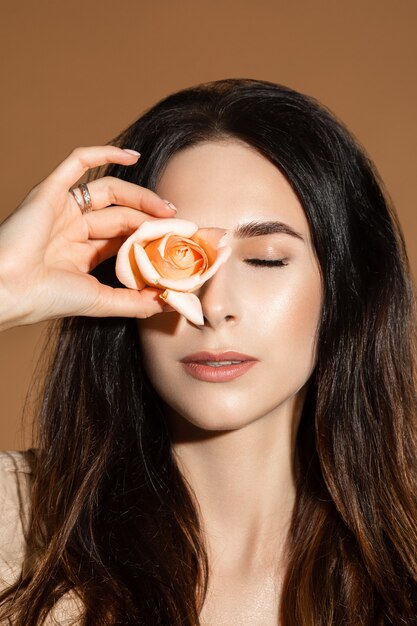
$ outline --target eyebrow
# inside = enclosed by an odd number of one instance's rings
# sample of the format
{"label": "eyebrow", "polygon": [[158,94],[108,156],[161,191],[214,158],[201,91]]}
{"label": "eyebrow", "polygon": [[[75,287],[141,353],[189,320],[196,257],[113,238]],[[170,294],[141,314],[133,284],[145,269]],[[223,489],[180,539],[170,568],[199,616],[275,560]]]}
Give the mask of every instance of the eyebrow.
{"label": "eyebrow", "polygon": [[233,233],[234,237],[238,239],[244,239],[259,236],[273,234],[286,234],[304,241],[304,237],[290,226],[280,221],[269,221],[263,222],[257,221],[253,221],[236,227]]}

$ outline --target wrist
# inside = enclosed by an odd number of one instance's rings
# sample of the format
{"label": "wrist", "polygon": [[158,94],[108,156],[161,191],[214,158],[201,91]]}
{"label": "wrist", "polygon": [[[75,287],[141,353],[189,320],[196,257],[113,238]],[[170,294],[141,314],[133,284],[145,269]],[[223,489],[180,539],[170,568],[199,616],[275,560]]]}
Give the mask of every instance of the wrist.
{"label": "wrist", "polygon": [[0,331],[6,330],[15,326],[19,325],[19,317],[15,300],[12,293],[7,289],[0,274]]}

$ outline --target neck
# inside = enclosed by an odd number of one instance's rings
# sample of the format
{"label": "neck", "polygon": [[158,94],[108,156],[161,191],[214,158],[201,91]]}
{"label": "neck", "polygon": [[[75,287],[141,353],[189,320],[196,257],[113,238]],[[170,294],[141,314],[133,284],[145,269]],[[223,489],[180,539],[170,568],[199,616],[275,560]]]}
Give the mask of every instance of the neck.
{"label": "neck", "polygon": [[208,431],[200,429],[177,414],[170,413],[169,420],[174,455],[181,471],[194,492],[199,506],[202,526],[212,567],[220,571],[247,571],[262,568],[270,562],[271,567],[276,567],[282,553],[290,522],[295,499],[295,437],[301,412],[300,401],[293,398],[285,405],[255,421],[233,430],[223,431]]}

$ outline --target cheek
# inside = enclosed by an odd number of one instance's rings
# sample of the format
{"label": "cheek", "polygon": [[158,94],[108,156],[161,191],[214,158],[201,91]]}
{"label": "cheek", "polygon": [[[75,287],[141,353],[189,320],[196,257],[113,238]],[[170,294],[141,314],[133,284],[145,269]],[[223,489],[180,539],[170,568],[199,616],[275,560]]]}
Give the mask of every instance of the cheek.
{"label": "cheek", "polygon": [[315,360],[315,345],[316,335],[320,321],[322,301],[321,284],[319,277],[314,273],[308,281],[304,276],[301,280],[294,277],[276,289],[270,288],[268,298],[263,298],[261,308],[261,314],[258,313],[258,326],[262,331],[264,338],[264,345],[270,344],[273,348],[273,356],[275,360],[285,360],[289,365],[303,369],[311,367]]}

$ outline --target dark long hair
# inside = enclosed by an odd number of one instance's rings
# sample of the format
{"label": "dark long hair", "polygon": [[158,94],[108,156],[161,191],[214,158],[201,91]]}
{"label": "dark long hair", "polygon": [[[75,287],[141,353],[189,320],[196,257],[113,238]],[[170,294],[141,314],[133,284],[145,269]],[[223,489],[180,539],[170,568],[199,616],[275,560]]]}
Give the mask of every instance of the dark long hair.
{"label": "dark long hair", "polygon": [[[289,563],[282,589],[281,618],[282,626],[409,626],[417,624],[417,452],[415,338],[415,307],[409,267],[401,230],[368,156],[338,120],[315,100],[283,86],[263,81],[232,79],[200,85],[169,96],[147,111],[112,143],[141,151],[139,166],[110,165],[105,173],[154,189],[170,157],[180,150],[203,141],[231,137],[253,146],[285,175],[305,210],[323,277],[324,297],[317,347],[317,363],[311,378],[296,439],[300,468],[292,522],[287,541]],[[33,626],[67,591],[81,598],[84,609],[84,624],[197,625],[207,589],[209,572],[206,547],[200,530],[199,505],[173,457],[162,404],[144,372],[135,319],[73,317],[52,324],[51,359],[38,414],[37,462],[34,468],[30,541],[34,554],[16,584],[3,596],[5,613],[14,615],[16,625]],[[93,270],[96,278],[117,287],[113,257]]]}

